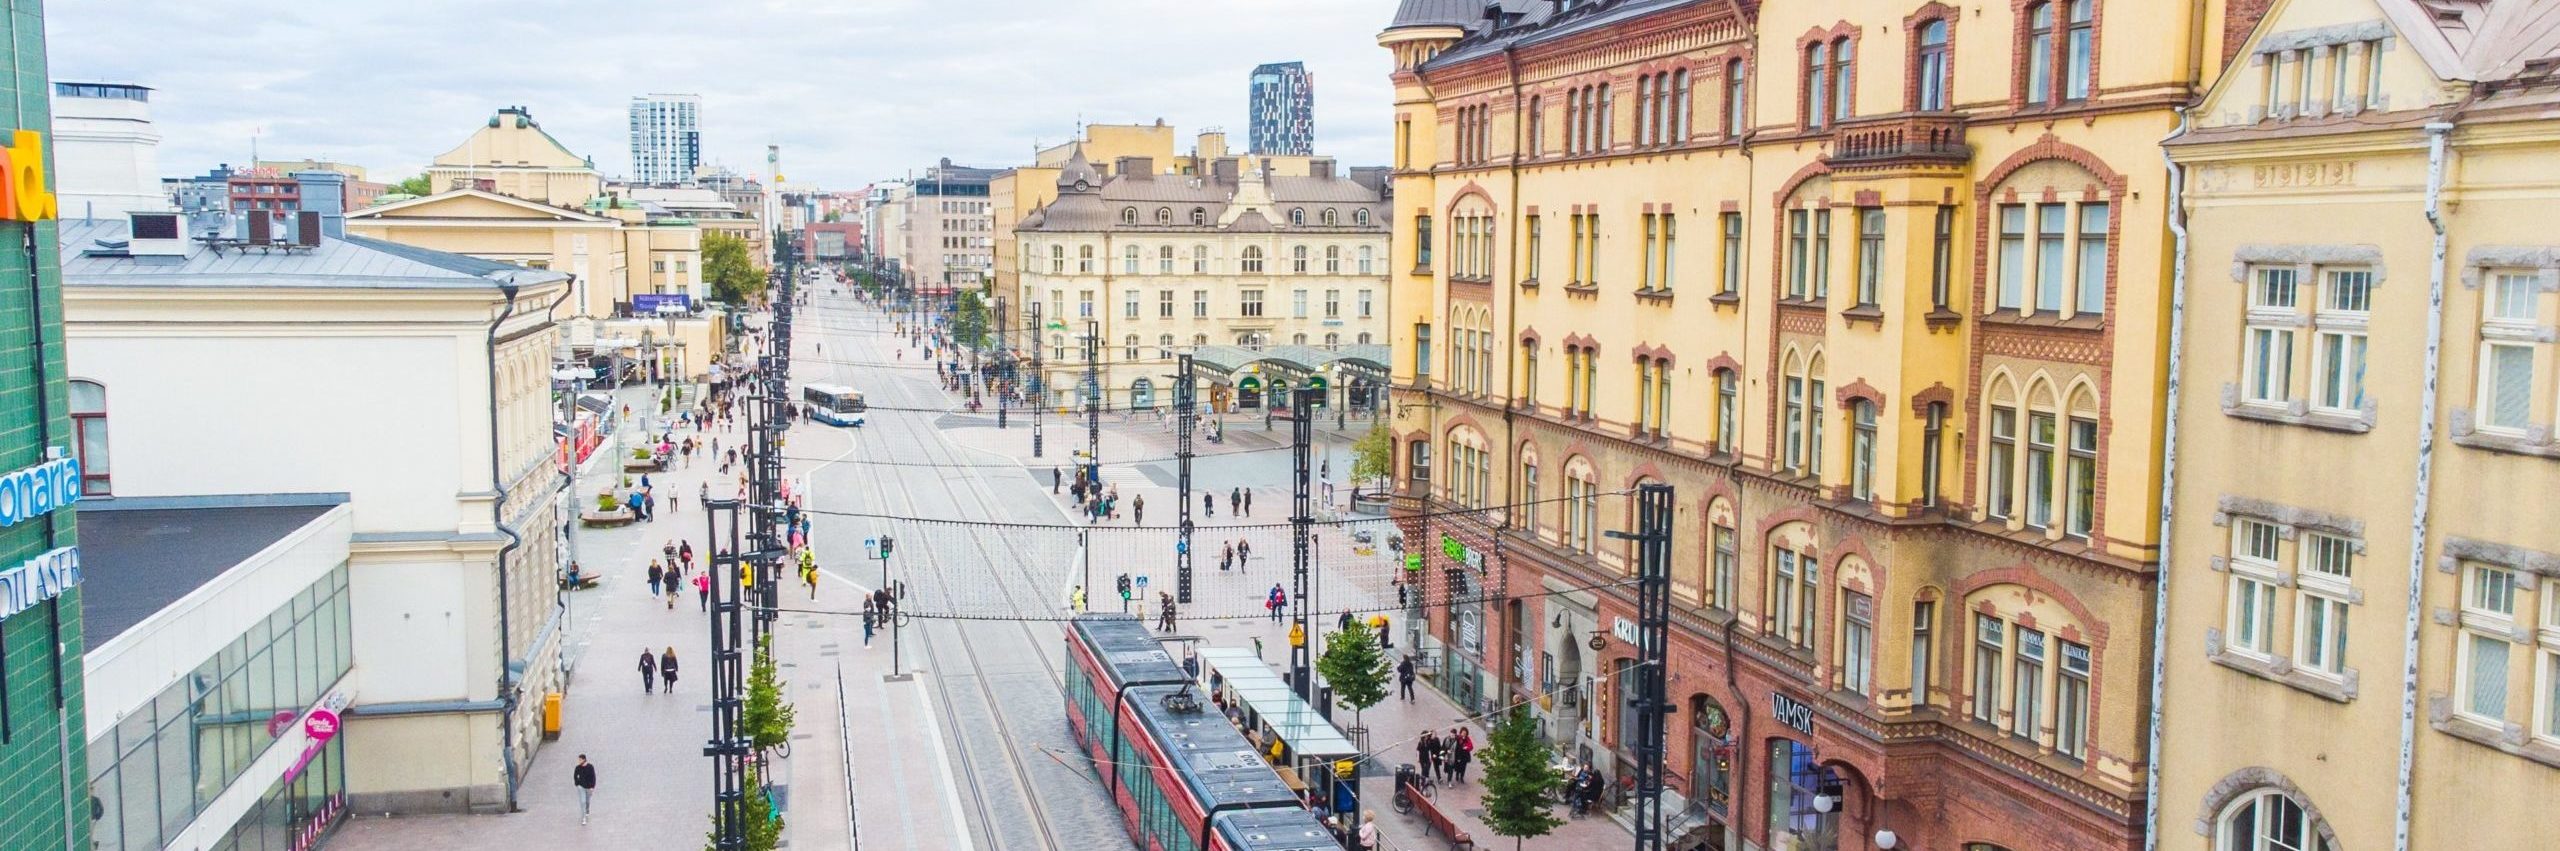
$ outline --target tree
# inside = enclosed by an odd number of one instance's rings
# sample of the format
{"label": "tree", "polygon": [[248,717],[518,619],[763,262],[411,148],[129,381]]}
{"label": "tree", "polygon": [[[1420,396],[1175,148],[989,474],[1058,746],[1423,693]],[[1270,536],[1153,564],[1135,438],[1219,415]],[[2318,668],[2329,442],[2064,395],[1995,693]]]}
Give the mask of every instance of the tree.
{"label": "tree", "polygon": [[986,349],[986,300],[981,300],[976,291],[960,292],[960,304],[952,308],[952,343],[958,343],[971,349]]}
{"label": "tree", "polygon": [[740,715],[740,725],[749,737],[752,749],[763,751],[786,743],[796,719],[796,708],[783,699],[783,683],[779,680],[777,665],[771,652],[772,638],[760,638],[751,666],[747,696]]}
{"label": "tree", "polygon": [[1355,442],[1352,474],[1354,482],[1386,478],[1390,474],[1393,448],[1391,435],[1384,427],[1374,427]]}
{"label": "tree", "polygon": [[1488,745],[1482,752],[1484,791],[1482,798],[1484,823],[1497,835],[1514,838],[1516,850],[1528,838],[1546,835],[1563,822],[1549,810],[1548,795],[1565,780],[1554,766],[1548,746],[1538,738],[1535,722],[1524,707],[1515,706],[1491,732]]}
{"label": "tree", "polygon": [[432,186],[427,175],[423,173],[395,183],[389,188],[390,192],[422,196],[433,194]]}
{"label": "tree", "polygon": [[[745,772],[742,803],[745,809],[746,825],[745,847],[751,851],[773,851],[779,847],[784,823],[779,811],[774,808],[767,789],[759,781],[760,772],[751,762]],[[706,835],[705,851],[717,851],[719,847],[719,815],[716,809],[711,815],[713,827]]]}
{"label": "tree", "polygon": [[1361,726],[1360,713],[1388,697],[1388,680],[1392,667],[1378,645],[1375,631],[1361,624],[1352,628],[1332,633],[1327,639],[1325,650],[1316,663],[1317,670],[1333,688],[1335,699],[1355,709],[1355,726]]}
{"label": "tree", "polygon": [[743,304],[762,297],[767,287],[766,278],[753,267],[746,240],[725,233],[704,232],[702,242],[702,267],[705,280],[710,283],[714,299],[733,304]]}

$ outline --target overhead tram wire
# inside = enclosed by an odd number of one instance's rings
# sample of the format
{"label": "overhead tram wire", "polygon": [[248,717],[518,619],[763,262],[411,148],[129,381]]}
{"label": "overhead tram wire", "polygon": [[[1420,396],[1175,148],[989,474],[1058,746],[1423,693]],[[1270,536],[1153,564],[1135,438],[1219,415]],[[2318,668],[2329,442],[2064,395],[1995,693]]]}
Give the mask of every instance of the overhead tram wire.
{"label": "overhead tram wire", "polygon": [[[949,469],[1021,469],[1037,473],[1037,465],[1005,462],[977,463],[843,459],[809,456],[782,455],[784,460],[821,462],[840,465],[857,466],[910,467]],[[1249,455],[1287,451],[1290,447],[1275,447],[1193,455],[1194,459]],[[1126,459],[1110,462],[1108,466],[1115,466],[1154,463],[1167,463],[1180,460],[1178,456],[1153,457]]]}
{"label": "overhead tram wire", "polygon": [[[802,513],[809,514],[923,524],[936,524],[994,528],[1057,530],[1080,532],[1111,532],[1147,530],[1178,531],[1179,526],[1155,524],[1081,523],[1034,523],[982,519],[913,517],[867,512],[813,509],[804,507]],[[1588,496],[1570,496],[1475,509],[1450,509],[1404,515],[1318,520],[1313,524],[1322,528],[1384,523],[1395,520],[1486,515],[1519,508],[1584,499],[1632,496],[1633,489],[1595,493]],[[1197,529],[1210,530],[1290,529],[1293,523],[1284,520],[1271,523],[1197,525]]]}
{"label": "overhead tram wire", "polygon": [[[1483,594],[1455,598],[1429,606],[1479,605],[1483,603],[1544,598],[1587,591],[1636,586],[1640,580],[1631,576],[1622,579],[1563,588],[1552,588],[1510,596]],[[901,612],[898,617],[915,619],[966,622],[1063,623],[1075,620],[1079,614],[1002,615],[920,611]],[[1360,615],[1401,613],[1405,607],[1358,607],[1312,611],[1308,613],[1310,620],[1337,619],[1344,614]],[[1268,614],[1184,614],[1180,619],[1185,622],[1267,620]],[[861,612],[776,607],[773,612],[839,616],[859,616]],[[1083,614],[1109,614],[1105,612],[1089,612]]]}

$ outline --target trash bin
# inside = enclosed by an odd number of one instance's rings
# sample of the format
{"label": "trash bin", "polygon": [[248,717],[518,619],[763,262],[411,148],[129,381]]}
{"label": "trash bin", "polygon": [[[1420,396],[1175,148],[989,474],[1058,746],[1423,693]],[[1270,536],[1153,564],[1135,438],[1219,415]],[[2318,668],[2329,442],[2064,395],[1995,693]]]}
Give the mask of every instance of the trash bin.
{"label": "trash bin", "polygon": [[543,731],[546,740],[558,739],[561,730],[562,700],[563,696],[559,691],[545,693],[543,704]]}

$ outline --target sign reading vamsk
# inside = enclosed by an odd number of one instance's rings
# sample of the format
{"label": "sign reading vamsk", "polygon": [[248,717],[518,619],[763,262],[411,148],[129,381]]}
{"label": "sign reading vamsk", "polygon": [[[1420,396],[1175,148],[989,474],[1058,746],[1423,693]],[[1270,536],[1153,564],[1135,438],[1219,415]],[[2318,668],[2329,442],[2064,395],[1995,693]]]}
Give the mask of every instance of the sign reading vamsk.
{"label": "sign reading vamsk", "polygon": [[[81,468],[75,458],[63,458],[0,475],[0,528],[43,516],[80,499]],[[0,619],[5,619],[56,597],[81,583],[78,553],[74,547],[60,547],[0,573]]]}

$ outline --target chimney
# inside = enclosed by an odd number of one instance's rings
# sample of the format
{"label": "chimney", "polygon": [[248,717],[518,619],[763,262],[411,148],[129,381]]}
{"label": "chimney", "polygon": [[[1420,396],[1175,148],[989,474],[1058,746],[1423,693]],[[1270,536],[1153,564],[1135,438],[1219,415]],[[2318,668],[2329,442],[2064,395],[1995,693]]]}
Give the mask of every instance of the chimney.
{"label": "chimney", "polygon": [[1311,177],[1322,180],[1330,180],[1334,178],[1336,161],[1330,157],[1318,157],[1310,160],[1309,165],[1309,173]]}
{"label": "chimney", "polygon": [[1217,158],[1213,163],[1213,177],[1217,182],[1232,183],[1238,180],[1239,174],[1239,163],[1235,158],[1229,157]]}
{"label": "chimney", "polygon": [[1116,158],[1114,170],[1118,175],[1142,178],[1152,176],[1154,171],[1152,157],[1142,156],[1124,156]]}
{"label": "chimney", "polygon": [[300,185],[300,197],[302,210],[318,212],[321,234],[329,238],[340,238],[344,236],[344,213],[346,208],[345,175],[327,170],[294,171],[291,175]]}

